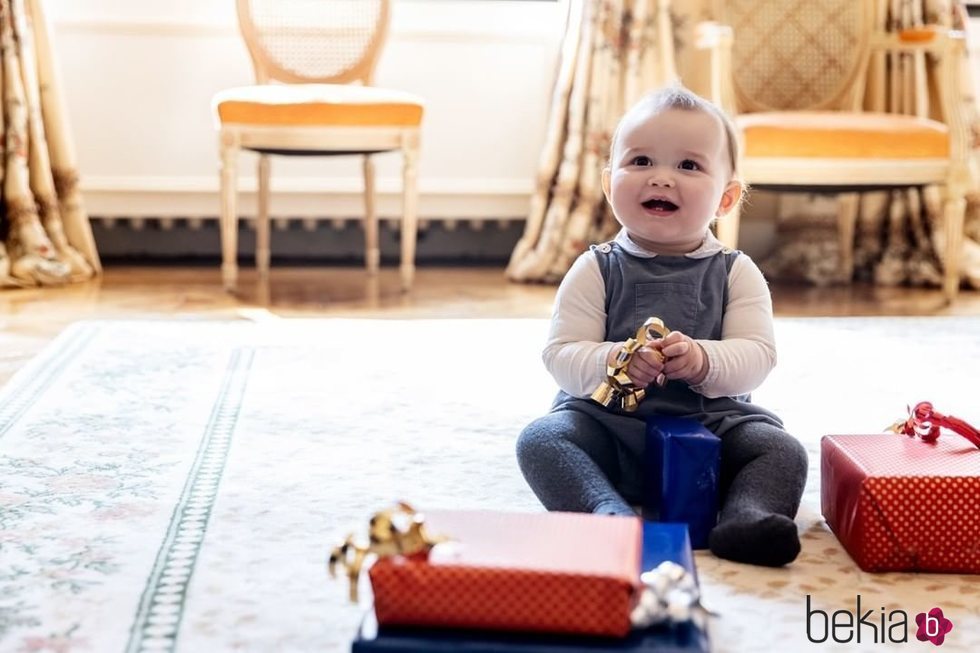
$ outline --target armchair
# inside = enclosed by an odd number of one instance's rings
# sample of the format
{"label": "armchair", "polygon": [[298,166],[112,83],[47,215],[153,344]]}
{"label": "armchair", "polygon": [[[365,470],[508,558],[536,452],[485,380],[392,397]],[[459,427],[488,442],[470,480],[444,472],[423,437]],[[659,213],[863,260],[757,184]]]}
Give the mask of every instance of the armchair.
{"label": "armchair", "polygon": [[[736,118],[742,136],[741,174],[746,183],[759,189],[839,193],[838,220],[841,276],[847,280],[852,276],[855,229],[861,191],[932,185],[943,187],[942,228],[936,240],[942,252],[944,297],[951,303],[956,297],[960,282],[959,273],[968,172],[966,124],[959,112],[959,66],[963,45],[962,34],[933,26],[893,33],[885,31],[886,0],[726,0],[716,3],[715,22],[699,27],[698,46],[711,52],[710,96]],[[939,62],[938,89],[940,104],[935,117],[927,117],[926,98],[918,98],[916,116],[864,110],[867,97],[882,93],[880,78],[869,78],[870,65],[891,53],[925,54]],[[732,247],[737,246],[740,216],[736,210],[717,222],[719,240]]]}

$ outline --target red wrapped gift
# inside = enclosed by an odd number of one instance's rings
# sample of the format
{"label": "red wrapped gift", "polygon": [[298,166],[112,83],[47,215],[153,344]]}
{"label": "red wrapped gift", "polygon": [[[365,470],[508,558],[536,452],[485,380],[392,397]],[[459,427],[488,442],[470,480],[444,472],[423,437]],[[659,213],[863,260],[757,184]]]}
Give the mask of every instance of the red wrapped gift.
{"label": "red wrapped gift", "polygon": [[642,521],[638,518],[572,513],[507,513],[484,511],[425,511],[425,521],[429,534],[449,537],[451,541],[434,547],[427,558],[395,556],[378,559],[369,571],[379,625],[412,625],[537,632],[574,633],[623,637],[630,632],[630,615],[637,593],[642,541]]}
{"label": "red wrapped gift", "polygon": [[822,438],[821,451],[822,512],[832,530],[855,561],[864,571],[922,571],[956,573],[980,573],[980,450],[967,439],[951,435],[928,441],[891,433],[864,435],[830,435]]}

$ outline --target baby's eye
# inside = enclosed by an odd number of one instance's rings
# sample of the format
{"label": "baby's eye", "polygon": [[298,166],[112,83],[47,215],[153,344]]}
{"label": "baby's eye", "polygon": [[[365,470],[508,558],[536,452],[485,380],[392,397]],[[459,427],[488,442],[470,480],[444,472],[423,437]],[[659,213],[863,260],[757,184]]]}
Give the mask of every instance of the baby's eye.
{"label": "baby's eye", "polygon": [[697,162],[690,159],[686,159],[679,163],[679,168],[686,170],[690,170],[695,171],[701,169],[701,166]]}
{"label": "baby's eye", "polygon": [[632,165],[643,166],[648,166],[652,165],[652,160],[648,157],[644,155],[640,155],[635,157],[632,161]]}

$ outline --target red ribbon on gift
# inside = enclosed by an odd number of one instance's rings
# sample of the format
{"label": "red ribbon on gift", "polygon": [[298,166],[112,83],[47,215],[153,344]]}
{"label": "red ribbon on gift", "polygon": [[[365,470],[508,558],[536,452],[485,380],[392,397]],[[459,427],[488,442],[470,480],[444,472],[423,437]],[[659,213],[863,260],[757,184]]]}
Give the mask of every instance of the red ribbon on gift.
{"label": "red ribbon on gift", "polygon": [[896,423],[892,428],[895,432],[912,437],[918,437],[924,441],[934,441],[940,436],[940,428],[944,427],[964,437],[980,450],[980,431],[960,418],[940,413],[934,410],[933,405],[929,402],[920,402],[910,409],[908,419]]}

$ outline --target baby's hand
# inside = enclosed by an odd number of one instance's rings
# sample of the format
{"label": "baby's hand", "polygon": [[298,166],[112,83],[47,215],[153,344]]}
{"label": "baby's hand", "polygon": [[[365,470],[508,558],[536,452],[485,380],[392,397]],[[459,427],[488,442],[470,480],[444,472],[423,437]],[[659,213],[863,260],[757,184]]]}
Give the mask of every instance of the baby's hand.
{"label": "baby's hand", "polygon": [[667,358],[662,371],[668,379],[682,380],[691,385],[695,385],[703,381],[708,371],[708,362],[704,350],[691,338],[679,331],[673,331],[661,340],[657,341],[660,350]]}
{"label": "baby's hand", "polygon": [[[644,388],[651,384],[663,373],[664,367],[663,355],[655,348],[650,346],[644,346],[635,351],[626,369],[628,376],[638,388]],[[610,366],[616,363],[616,356],[622,349],[624,343],[618,343],[617,347],[613,348],[608,357],[607,362]]]}

